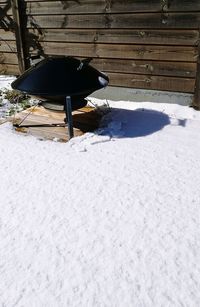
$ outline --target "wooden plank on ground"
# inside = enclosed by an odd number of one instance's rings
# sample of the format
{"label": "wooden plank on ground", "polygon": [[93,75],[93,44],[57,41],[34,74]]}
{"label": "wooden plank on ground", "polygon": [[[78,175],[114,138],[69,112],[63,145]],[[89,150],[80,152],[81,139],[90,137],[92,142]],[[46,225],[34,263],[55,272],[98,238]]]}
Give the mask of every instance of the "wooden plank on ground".
{"label": "wooden plank on ground", "polygon": [[121,14],[104,14],[82,15],[37,15],[33,16],[31,15],[27,15],[27,28],[32,28],[83,28],[87,29],[100,28],[108,29],[113,28],[125,29],[130,28],[136,29],[143,28],[152,29],[150,28],[165,29],[198,29],[200,22],[200,12],[192,12],[188,13],[143,13]]}
{"label": "wooden plank on ground", "polygon": [[[37,136],[39,138],[46,139],[50,139],[52,140],[56,138],[61,141],[68,141],[69,137],[68,135],[68,131],[67,127],[61,126],[63,127],[23,127],[26,125],[59,124],[64,125],[65,112],[49,110],[41,106],[37,107],[33,107],[22,112],[17,114],[14,120],[14,123],[24,125],[20,128],[21,127],[16,127],[16,131],[26,133]],[[93,108],[89,107],[86,107],[74,112],[73,113],[74,135],[77,136],[81,135],[86,132],[93,131],[98,128],[101,117],[99,113]],[[33,111],[30,113],[31,109]]]}
{"label": "wooden plank on ground", "polygon": [[[22,133],[27,133],[27,134],[35,136],[40,139],[55,140],[63,142],[67,142],[69,139],[68,131],[67,127],[43,127],[42,129],[39,127],[31,127],[29,128],[16,128],[16,131]],[[74,134],[75,138],[77,136],[84,135],[82,134],[84,133],[77,129],[74,129]]]}

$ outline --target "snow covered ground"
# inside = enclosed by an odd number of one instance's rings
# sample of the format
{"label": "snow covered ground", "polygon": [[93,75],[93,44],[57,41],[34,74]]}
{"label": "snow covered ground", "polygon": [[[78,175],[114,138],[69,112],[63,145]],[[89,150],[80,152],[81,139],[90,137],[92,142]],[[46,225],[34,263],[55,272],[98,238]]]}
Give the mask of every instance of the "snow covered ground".
{"label": "snow covered ground", "polygon": [[63,306],[114,307],[162,307],[170,306],[198,307],[200,303],[200,132],[200,113],[188,107],[172,104],[120,102],[109,102],[113,110],[105,116],[102,127],[95,133],[89,133],[73,139],[68,143],[60,143],[38,140],[34,137],[16,134],[9,123],[0,125],[0,306],[59,307]]}

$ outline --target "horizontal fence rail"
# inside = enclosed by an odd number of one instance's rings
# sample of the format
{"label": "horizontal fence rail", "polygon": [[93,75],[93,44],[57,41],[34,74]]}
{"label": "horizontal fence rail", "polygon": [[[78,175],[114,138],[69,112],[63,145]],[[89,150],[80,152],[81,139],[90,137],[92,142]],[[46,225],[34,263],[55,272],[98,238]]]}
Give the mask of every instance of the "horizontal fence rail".
{"label": "horizontal fence rail", "polygon": [[149,1],[143,0],[86,0],[50,1],[28,0],[0,0],[0,74],[19,74],[31,65],[31,56],[44,57],[54,55],[74,56],[80,58],[93,57],[92,65],[98,69],[103,71],[109,75],[111,86],[183,92],[194,94],[194,106],[200,109],[200,44],[200,0],[153,0]]}

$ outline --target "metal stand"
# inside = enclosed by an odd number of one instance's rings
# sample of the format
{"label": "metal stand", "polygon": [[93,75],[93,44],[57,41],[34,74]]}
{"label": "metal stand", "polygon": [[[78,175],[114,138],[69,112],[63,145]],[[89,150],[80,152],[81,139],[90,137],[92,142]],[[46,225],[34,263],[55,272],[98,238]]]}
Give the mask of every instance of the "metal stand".
{"label": "metal stand", "polygon": [[72,111],[71,102],[71,98],[70,96],[66,96],[66,107],[65,109],[68,126],[68,131],[70,140],[72,137],[73,139],[74,134],[73,129],[73,124]]}

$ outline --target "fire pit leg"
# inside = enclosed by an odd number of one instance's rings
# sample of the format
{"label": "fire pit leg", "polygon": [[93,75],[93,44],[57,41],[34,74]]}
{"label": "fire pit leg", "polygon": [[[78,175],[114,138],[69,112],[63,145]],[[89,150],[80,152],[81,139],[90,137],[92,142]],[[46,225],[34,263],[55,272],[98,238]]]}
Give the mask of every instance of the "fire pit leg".
{"label": "fire pit leg", "polygon": [[70,96],[66,96],[66,116],[68,124],[68,131],[70,140],[74,135],[73,128],[72,110],[71,103],[71,98]]}

